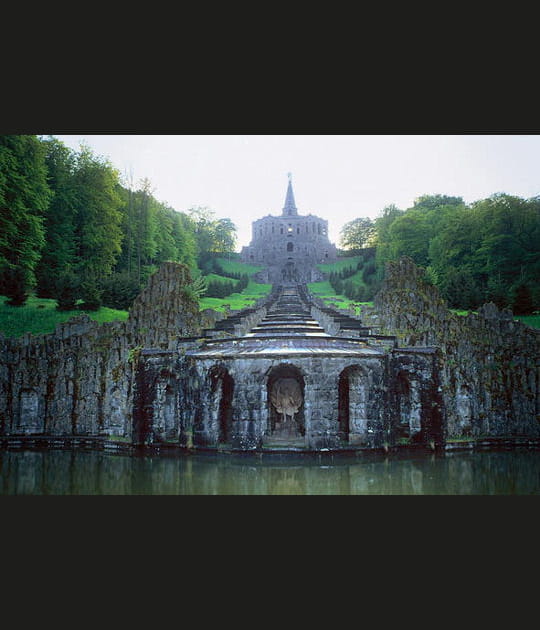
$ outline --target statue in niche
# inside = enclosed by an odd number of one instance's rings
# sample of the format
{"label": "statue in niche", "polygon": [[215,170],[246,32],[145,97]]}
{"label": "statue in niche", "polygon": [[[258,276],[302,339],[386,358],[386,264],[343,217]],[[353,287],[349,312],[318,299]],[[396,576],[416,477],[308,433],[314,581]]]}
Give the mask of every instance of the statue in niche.
{"label": "statue in niche", "polygon": [[270,398],[272,404],[276,410],[282,417],[282,428],[289,424],[291,430],[294,430],[294,417],[298,412],[303,402],[303,398],[301,388],[299,382],[293,378],[281,378],[276,381],[273,386],[271,391]]}

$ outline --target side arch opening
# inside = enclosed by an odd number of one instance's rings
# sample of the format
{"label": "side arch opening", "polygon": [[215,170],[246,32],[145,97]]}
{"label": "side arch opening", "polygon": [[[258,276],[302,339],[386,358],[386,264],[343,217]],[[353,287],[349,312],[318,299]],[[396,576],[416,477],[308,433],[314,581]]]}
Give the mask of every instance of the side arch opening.
{"label": "side arch opening", "polygon": [[350,429],[350,393],[349,372],[350,368],[346,368],[339,376],[338,383],[338,435],[339,439],[345,442],[348,442]]}
{"label": "side arch opening", "polygon": [[411,385],[408,377],[405,373],[401,372],[398,375],[396,385],[396,397],[397,417],[398,421],[397,426],[397,435],[398,439],[409,439],[412,437],[410,424],[411,418]]}
{"label": "side arch opening", "polygon": [[210,411],[218,443],[226,443],[230,441],[232,424],[232,403],[234,391],[234,380],[225,367],[221,366],[214,366],[209,370],[210,386]]}
{"label": "side arch opening", "polygon": [[374,431],[373,420],[371,416],[372,411],[373,395],[368,375],[365,369],[358,365],[351,365],[342,370],[338,378],[338,436],[342,442],[359,445],[368,444]]}

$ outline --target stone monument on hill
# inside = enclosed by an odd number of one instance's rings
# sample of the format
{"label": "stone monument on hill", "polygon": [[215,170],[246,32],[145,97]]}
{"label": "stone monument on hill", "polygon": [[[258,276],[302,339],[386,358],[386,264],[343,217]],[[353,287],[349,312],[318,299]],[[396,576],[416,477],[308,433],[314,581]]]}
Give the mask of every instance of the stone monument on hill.
{"label": "stone monument on hill", "polygon": [[334,262],[337,257],[336,246],[328,240],[328,221],[311,214],[299,216],[292,187],[292,178],[290,172],[285,202],[281,216],[268,215],[252,223],[252,239],[250,245],[242,248],[241,255],[242,261],[246,263],[264,265],[265,269],[259,273],[258,280],[272,284],[293,283],[306,283],[322,280],[322,273],[317,269],[316,264]]}

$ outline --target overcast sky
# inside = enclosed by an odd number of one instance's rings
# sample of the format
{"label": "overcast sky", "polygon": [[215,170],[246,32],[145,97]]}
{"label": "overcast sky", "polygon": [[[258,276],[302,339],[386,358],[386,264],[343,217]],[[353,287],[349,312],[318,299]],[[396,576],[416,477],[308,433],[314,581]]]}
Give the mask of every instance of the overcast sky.
{"label": "overcast sky", "polygon": [[284,204],[288,172],[292,173],[294,194],[299,214],[314,214],[329,221],[329,237],[337,246],[342,225],[357,217],[376,217],[385,206],[393,204],[402,209],[410,208],[416,198],[425,194],[443,194],[461,197],[468,203],[502,192],[526,198],[540,195],[540,135],[57,135],[69,148],[78,149],[81,142],[87,143],[96,155],[107,157],[123,176],[131,171],[136,185],[144,177],[152,182],[154,197],[183,212],[194,206],[206,206],[214,210],[217,218],[230,218],[238,229],[238,250],[251,239],[251,222],[268,214],[280,215]]}

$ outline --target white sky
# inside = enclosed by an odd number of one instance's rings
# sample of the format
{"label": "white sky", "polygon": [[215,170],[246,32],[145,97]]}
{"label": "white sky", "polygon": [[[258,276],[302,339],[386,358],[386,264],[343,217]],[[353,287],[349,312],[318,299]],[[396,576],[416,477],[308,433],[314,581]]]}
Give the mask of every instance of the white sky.
{"label": "white sky", "polygon": [[72,149],[78,149],[82,140],[97,154],[108,158],[122,175],[132,172],[135,185],[145,177],[151,181],[155,198],[184,213],[192,206],[207,206],[214,210],[217,218],[230,218],[237,226],[238,250],[249,243],[251,236],[251,222],[268,214],[280,215],[284,204],[288,172],[292,173],[295,199],[299,214],[313,214],[329,221],[329,239],[338,246],[340,229],[347,222],[358,217],[376,217],[384,207],[392,203],[402,209],[412,206],[415,198],[425,194],[442,194],[461,197],[468,203],[502,192],[525,198],[540,195],[540,135],[90,135],[55,135]]}

